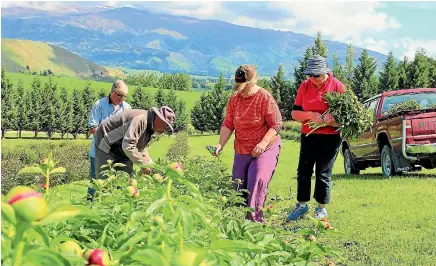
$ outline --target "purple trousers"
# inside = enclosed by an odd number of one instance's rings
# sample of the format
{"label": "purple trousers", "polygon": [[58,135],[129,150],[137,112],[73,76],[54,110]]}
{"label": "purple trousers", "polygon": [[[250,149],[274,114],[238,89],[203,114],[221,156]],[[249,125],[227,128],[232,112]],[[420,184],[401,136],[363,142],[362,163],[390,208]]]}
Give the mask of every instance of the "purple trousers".
{"label": "purple trousers", "polygon": [[235,190],[242,189],[248,189],[249,194],[244,193],[244,198],[245,196],[247,206],[255,209],[255,212],[251,212],[247,214],[247,219],[258,222],[262,222],[263,211],[260,209],[264,207],[265,198],[266,200],[267,189],[277,165],[281,146],[281,139],[278,135],[274,144],[266,151],[256,158],[249,154],[241,154],[235,153],[232,177],[234,182],[237,179],[241,179],[242,184],[233,183]]}

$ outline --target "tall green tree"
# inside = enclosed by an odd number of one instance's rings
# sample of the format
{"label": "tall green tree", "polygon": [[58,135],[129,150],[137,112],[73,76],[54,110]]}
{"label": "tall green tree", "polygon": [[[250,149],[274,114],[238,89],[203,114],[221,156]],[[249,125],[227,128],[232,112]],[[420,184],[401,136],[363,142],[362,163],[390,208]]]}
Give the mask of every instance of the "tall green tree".
{"label": "tall green tree", "polygon": [[380,73],[380,82],[379,91],[382,92],[386,91],[397,90],[398,89],[398,85],[399,77],[397,67],[395,61],[395,59],[392,52],[390,52],[386,61],[383,65],[383,69]]}
{"label": "tall green tree", "polygon": [[194,128],[202,134],[207,131],[208,131],[209,127],[208,126],[209,120],[208,115],[205,110],[209,103],[207,102],[209,101],[208,92],[204,92],[196,103],[191,111],[191,123]]}
{"label": "tall green tree", "polygon": [[142,87],[138,86],[135,90],[132,96],[133,99],[131,103],[133,109],[139,109],[148,110],[152,107],[155,106],[155,100],[153,96],[149,91]]}
{"label": "tall green tree", "polygon": [[189,114],[186,108],[186,104],[184,100],[181,98],[176,101],[175,109],[174,111],[176,115],[176,119],[173,127],[175,132],[184,131],[188,128],[189,120]]}
{"label": "tall green tree", "polygon": [[429,76],[429,87],[434,88],[436,88],[436,59],[430,57],[428,58],[429,60],[430,67]]}
{"label": "tall green tree", "polygon": [[57,128],[58,120],[58,112],[57,108],[58,104],[57,89],[57,84],[54,83],[50,76],[48,80],[44,85],[41,91],[42,97],[42,128],[47,134],[50,139],[52,137]]}
{"label": "tall green tree", "polygon": [[408,68],[408,78],[409,88],[427,88],[430,83],[429,77],[430,71],[430,65],[426,53],[425,49],[418,49],[415,54],[415,58],[411,63]]}
{"label": "tall green tree", "polygon": [[3,139],[7,130],[17,130],[17,122],[18,112],[16,104],[16,92],[12,83],[6,75],[3,67],[1,73],[1,125],[2,137]]}
{"label": "tall green tree", "polygon": [[[97,96],[91,86],[91,82],[88,81],[82,91],[82,101],[85,111],[83,114],[84,117],[82,118],[86,121],[88,121],[90,112],[94,103],[97,101]],[[86,138],[89,138],[90,136],[88,132],[88,131],[85,132]]]}
{"label": "tall green tree", "polygon": [[312,51],[313,55],[319,55],[325,58],[327,58],[328,54],[328,50],[326,45],[323,42],[321,36],[321,32],[318,32],[315,41],[313,48],[312,46]]}
{"label": "tall green tree", "polygon": [[306,49],[305,54],[303,59],[299,60],[299,66],[294,68],[294,79],[297,87],[299,87],[301,83],[305,81],[307,78],[307,77],[303,72],[307,67],[307,59],[311,58],[313,56],[311,47],[310,47]]}
{"label": "tall green tree", "polygon": [[33,87],[28,95],[31,96],[28,98],[29,102],[28,119],[28,124],[27,122],[28,129],[34,132],[34,136],[36,139],[38,132],[42,129],[43,125],[43,108],[46,108],[42,104],[42,93],[41,82],[36,76],[33,80],[31,87]]}
{"label": "tall green tree", "polygon": [[265,78],[261,78],[263,79],[259,79],[257,83],[258,85],[259,86],[267,90],[272,93],[271,84],[271,79]]}
{"label": "tall green tree", "polygon": [[404,89],[409,88],[408,74],[409,64],[408,59],[405,55],[403,59],[398,65],[398,85],[399,89]]}
{"label": "tall green tree", "polygon": [[333,75],[339,80],[343,83],[345,84],[346,78],[347,80],[346,74],[342,65],[340,64],[339,59],[335,51],[333,54]]}
{"label": "tall green tree", "polygon": [[155,96],[155,102],[158,107],[164,106],[167,100],[167,95],[164,89],[160,86],[157,91],[157,92]]}
{"label": "tall green tree", "polygon": [[174,88],[173,80],[173,76],[171,74],[165,73],[160,77],[159,82],[158,88],[161,89],[166,89],[168,90]]}
{"label": "tall green tree", "polygon": [[18,80],[17,89],[17,96],[18,94],[16,105],[17,103],[18,118],[17,116],[18,131],[18,135],[20,139],[22,135],[22,132],[24,129],[27,123],[28,115],[28,109],[25,94],[23,83],[21,79]]}
{"label": "tall green tree", "polygon": [[207,102],[204,110],[208,118],[207,129],[211,131],[220,132],[221,126],[225,116],[224,111],[226,105],[230,94],[226,89],[226,81],[222,72],[216,84],[215,82],[214,89],[207,95]]}
{"label": "tall green tree", "polygon": [[375,59],[368,55],[368,50],[364,49],[361,54],[359,58],[359,63],[354,70],[354,74],[352,83],[352,87],[357,97],[362,100],[365,100],[372,96],[376,94],[378,90],[377,84],[377,80],[373,77],[376,70],[376,64]]}
{"label": "tall green tree", "polygon": [[284,120],[291,120],[291,115],[293,103],[293,98],[291,94],[291,83],[285,79],[285,73],[283,65],[280,65],[276,74],[276,75],[271,78],[271,87],[272,93],[279,107],[281,113]]}
{"label": "tall green tree", "polygon": [[176,90],[181,91],[191,91],[192,89],[192,79],[189,75],[182,73],[176,73],[172,75],[173,84],[173,88]]}
{"label": "tall green tree", "polygon": [[98,94],[98,99],[100,99],[109,95],[109,94],[106,89],[102,88],[101,88]]}
{"label": "tall green tree", "polygon": [[347,46],[347,52],[346,61],[344,69],[345,75],[346,78],[342,81],[347,87],[351,89],[354,72],[354,50],[351,43]]}
{"label": "tall green tree", "polygon": [[73,126],[71,130],[71,134],[72,134],[74,139],[75,139],[79,136],[78,135],[82,133],[86,133],[88,128],[88,119],[84,117],[86,116],[84,114],[89,112],[85,108],[81,91],[79,89],[75,88],[73,91],[72,98],[72,102],[73,110],[72,112]]}
{"label": "tall green tree", "polygon": [[60,98],[58,111],[60,115],[60,119],[58,119],[58,129],[61,135],[62,140],[63,139],[65,135],[72,131],[73,127],[73,106],[72,99],[68,94],[66,88],[62,86],[60,90],[60,94],[59,98]]}

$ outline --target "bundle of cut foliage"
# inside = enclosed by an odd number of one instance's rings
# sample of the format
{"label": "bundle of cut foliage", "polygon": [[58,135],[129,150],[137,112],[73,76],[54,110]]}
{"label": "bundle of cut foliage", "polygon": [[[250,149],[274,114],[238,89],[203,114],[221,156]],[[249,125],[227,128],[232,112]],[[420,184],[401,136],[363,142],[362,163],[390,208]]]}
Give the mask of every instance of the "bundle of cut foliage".
{"label": "bundle of cut foliage", "polygon": [[[372,117],[371,113],[367,111],[364,105],[362,104],[351,90],[347,90],[345,93],[333,92],[327,92],[324,96],[329,106],[328,110],[322,114],[323,118],[329,113],[333,116],[339,125],[338,131],[340,130],[343,138],[356,138],[368,129],[372,124]],[[308,135],[318,129],[328,125],[326,124],[317,124],[309,121],[308,125],[313,129]]]}

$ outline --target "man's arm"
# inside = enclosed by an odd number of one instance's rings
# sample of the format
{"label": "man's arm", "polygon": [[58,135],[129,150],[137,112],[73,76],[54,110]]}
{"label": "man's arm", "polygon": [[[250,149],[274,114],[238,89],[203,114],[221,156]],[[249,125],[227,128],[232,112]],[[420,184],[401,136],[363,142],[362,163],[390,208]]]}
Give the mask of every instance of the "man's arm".
{"label": "man's arm", "polygon": [[97,101],[93,106],[90,113],[89,124],[89,134],[90,134],[94,135],[96,132],[99,125],[99,121],[101,121],[101,116],[100,107]]}

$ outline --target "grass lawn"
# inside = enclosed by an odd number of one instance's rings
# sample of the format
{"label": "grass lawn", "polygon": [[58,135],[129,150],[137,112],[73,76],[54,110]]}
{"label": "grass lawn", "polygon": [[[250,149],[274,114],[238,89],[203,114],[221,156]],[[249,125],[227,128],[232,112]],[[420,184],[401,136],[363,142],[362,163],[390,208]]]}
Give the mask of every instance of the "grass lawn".
{"label": "grass lawn", "polygon": [[[436,198],[436,171],[425,170],[419,173],[413,173],[400,177],[395,177],[390,179],[382,177],[380,168],[374,168],[363,171],[361,175],[348,177],[343,174],[343,157],[339,155],[334,168],[332,199],[328,206],[329,220],[343,235],[331,235],[321,241],[327,242],[331,245],[344,251],[346,259],[344,265],[436,265],[436,209],[434,205]],[[280,226],[292,231],[311,224],[307,218],[290,224],[284,220],[296,200],[296,178],[299,150],[299,143],[291,141],[284,140],[277,170],[269,187],[268,204],[273,203],[278,205],[278,215],[272,218],[274,226]],[[218,136],[199,136],[189,138],[190,155],[211,156],[203,146],[207,145],[213,145],[218,141]],[[154,160],[165,155],[174,138],[164,138],[150,147],[150,153]],[[85,188],[74,185],[68,185],[59,188],[59,194],[66,199],[70,198],[70,193],[82,196],[85,192]],[[225,148],[220,158],[231,170],[233,154],[233,141],[231,140]],[[272,201],[278,194],[282,201]],[[316,206],[313,200],[310,205]],[[22,140],[5,140],[10,141],[24,141]]]}

